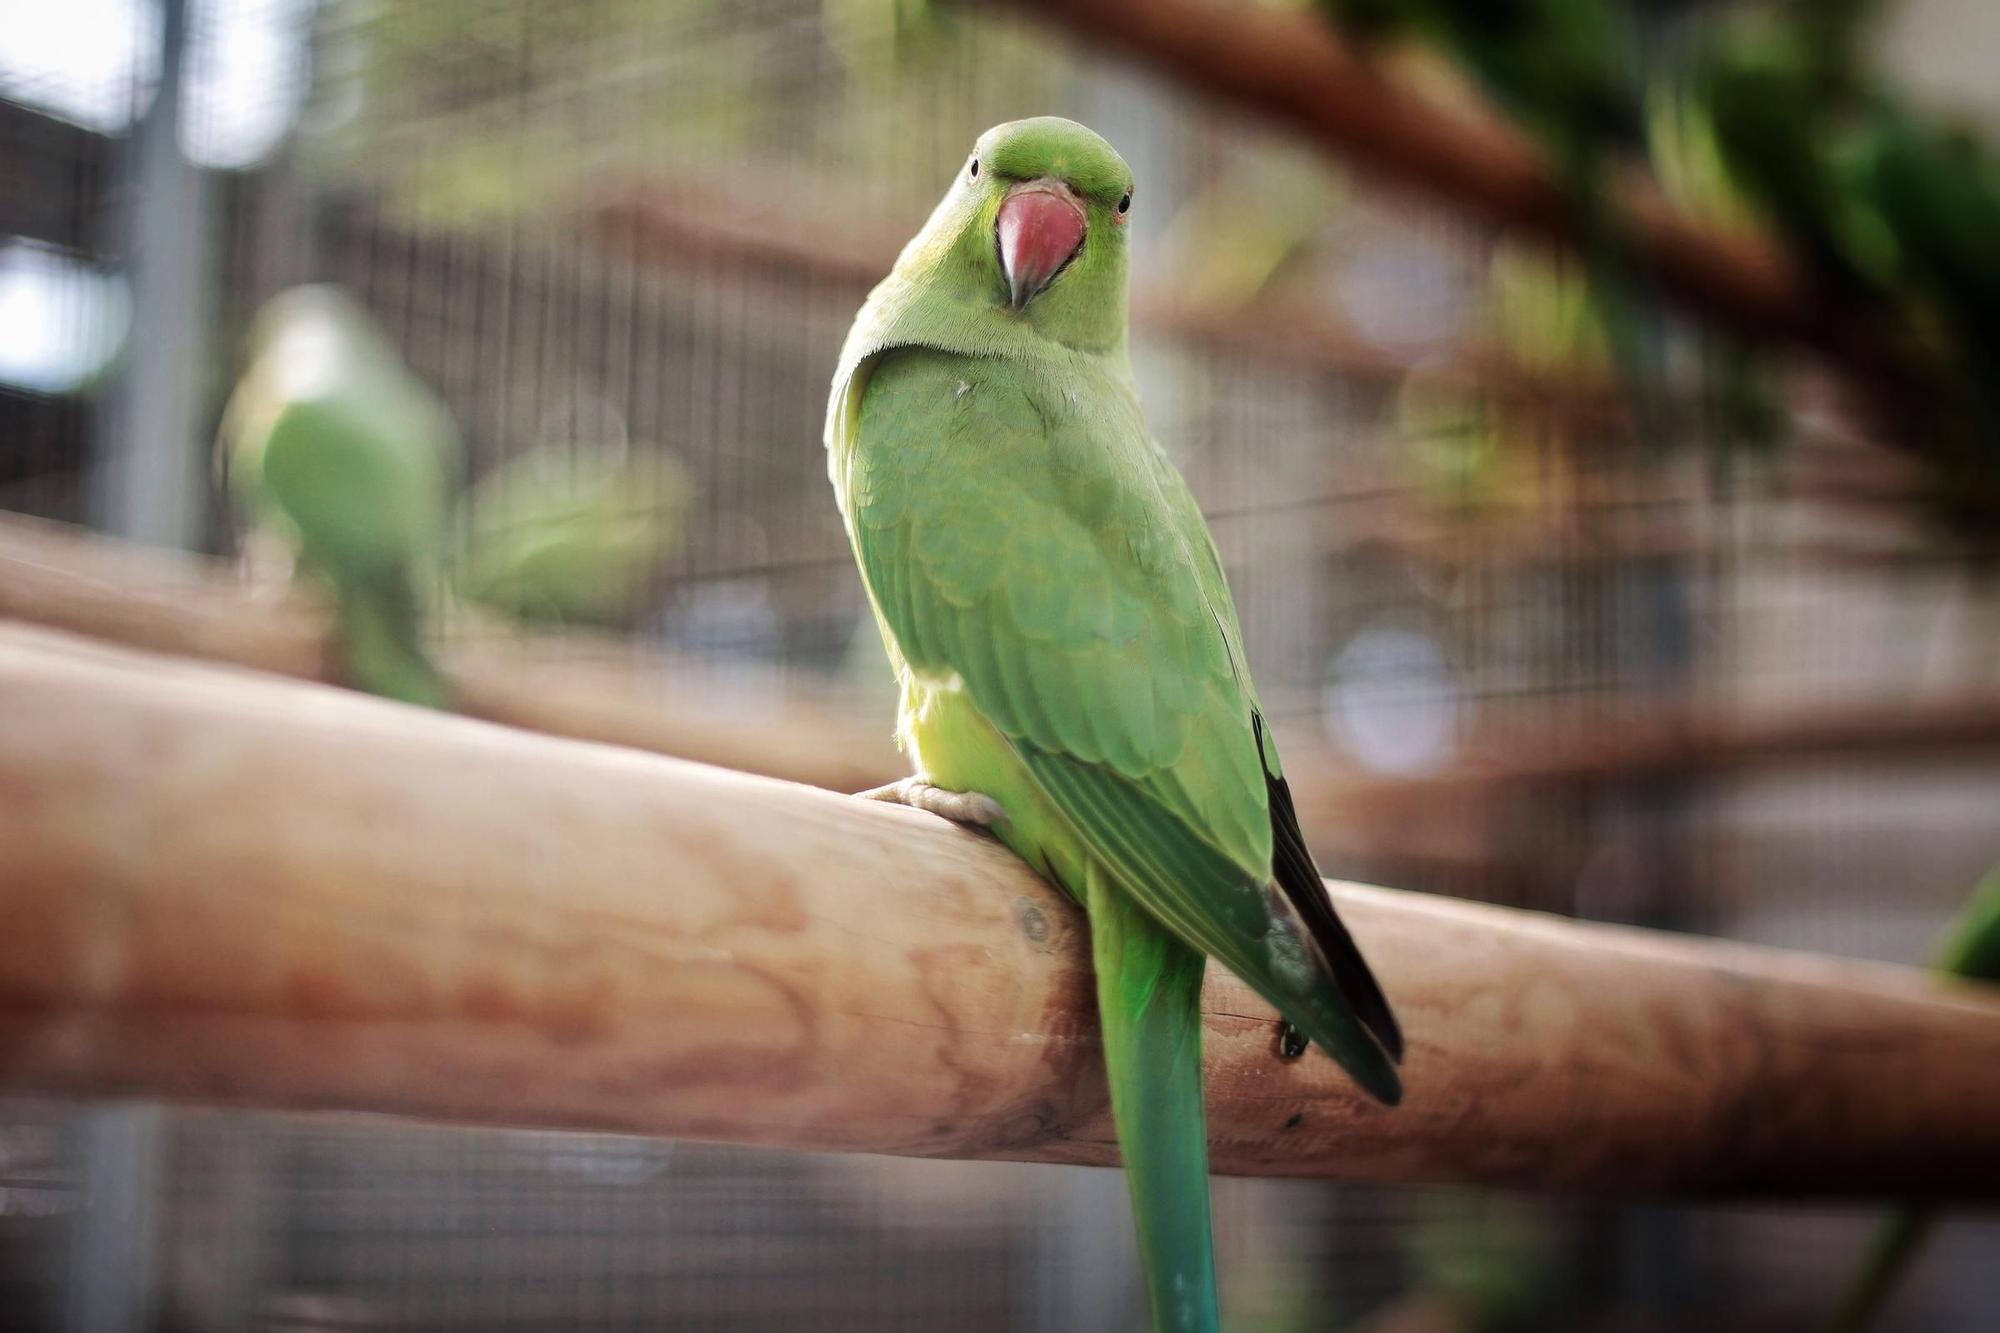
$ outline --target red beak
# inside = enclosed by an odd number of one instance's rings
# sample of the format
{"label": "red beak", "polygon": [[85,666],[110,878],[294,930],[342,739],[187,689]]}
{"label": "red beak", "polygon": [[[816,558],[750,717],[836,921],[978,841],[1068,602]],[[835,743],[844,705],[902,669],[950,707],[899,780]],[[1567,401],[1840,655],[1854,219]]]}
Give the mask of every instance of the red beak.
{"label": "red beak", "polygon": [[996,241],[1013,308],[1018,310],[1049,283],[1076,253],[1084,238],[1086,223],[1085,213],[1068,188],[1054,179],[1044,178],[1011,186],[1001,205],[996,222]]}

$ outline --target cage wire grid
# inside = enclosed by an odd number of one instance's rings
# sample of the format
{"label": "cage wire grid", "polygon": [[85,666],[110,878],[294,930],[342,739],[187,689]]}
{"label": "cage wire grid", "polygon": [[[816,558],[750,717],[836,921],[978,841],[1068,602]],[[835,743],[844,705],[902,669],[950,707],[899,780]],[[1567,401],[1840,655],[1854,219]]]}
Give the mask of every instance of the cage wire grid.
{"label": "cage wire grid", "polygon": [[[987,124],[1034,111],[1075,115],[1118,142],[1141,176],[1135,287],[1155,296],[1188,277],[1188,201],[1299,172],[1297,150],[1150,79],[1010,21],[843,0],[712,4],[216,0],[191,6],[189,76],[222,64],[246,25],[299,33],[295,62],[271,55],[262,92],[190,102],[184,139],[218,143],[248,114],[290,126],[260,158],[201,170],[213,319],[204,340],[203,430],[212,427],[252,310],[291,283],[336,280],[360,295],[462,422],[464,485],[525,454],[607,446],[672,455],[694,496],[680,541],[616,627],[624,643],[709,663],[735,692],[822,688],[889,724],[886,674],[826,484],[819,431],[833,358],[859,300]],[[1423,775],[1497,743],[1575,743],[1673,707],[1745,711],[1810,702],[1879,707],[1990,683],[1995,626],[1970,574],[1868,500],[1827,493],[1857,446],[1830,435],[1775,463],[1705,448],[1718,423],[1699,409],[1676,414],[1664,452],[1539,417],[1497,476],[1413,468],[1407,381],[1462,360],[1478,337],[1495,236],[1313,166],[1323,212],[1277,273],[1367,355],[1141,317],[1133,358],[1151,422],[1209,513],[1279,736],[1351,774]],[[387,1120],[179,1110],[152,1113],[145,1277],[123,1313],[142,1327],[1120,1328],[1143,1319],[1117,1174],[1053,1168],[833,1158],[599,1137],[420,1127]],[[1312,828],[1328,874],[1714,934],[1909,961],[1991,855],[1991,765],[1858,766],[1832,757],[1746,773],[1684,773],[1446,794],[1381,837]],[[1217,1233],[1230,1316],[1247,1328],[1402,1327],[1396,1316],[1492,1307],[1503,1328],[1803,1328],[1848,1271],[1869,1221],[1859,1210],[1687,1208],[1304,1183],[1217,1181]],[[135,131],[156,82],[147,5],[129,4],[133,58],[93,92],[0,68],[0,269],[0,291],[25,272],[76,354],[63,375],[0,361],[0,507],[87,521],[122,367],[102,354],[104,326],[128,317]],[[0,1327],[83,1327],[90,1248],[106,1242],[87,1111],[24,1101],[0,1107]],[[1953,1221],[1910,1292],[1902,1328],[1971,1329],[1998,1304],[1988,1221]],[[234,549],[223,495],[203,495],[201,544]],[[1659,332],[1697,390],[1705,363],[1690,333]]]}

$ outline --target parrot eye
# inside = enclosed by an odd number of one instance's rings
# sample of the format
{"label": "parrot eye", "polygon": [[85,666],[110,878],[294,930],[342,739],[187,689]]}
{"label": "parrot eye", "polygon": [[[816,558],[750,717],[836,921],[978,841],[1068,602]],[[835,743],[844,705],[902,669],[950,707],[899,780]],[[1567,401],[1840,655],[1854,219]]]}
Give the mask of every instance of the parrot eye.
{"label": "parrot eye", "polygon": [[1117,214],[1121,219],[1128,214],[1133,200],[1129,189],[1119,200],[1116,207]]}
{"label": "parrot eye", "polygon": [[969,179],[976,180],[978,177],[980,169],[980,161],[975,155],[971,160],[969,166]]}

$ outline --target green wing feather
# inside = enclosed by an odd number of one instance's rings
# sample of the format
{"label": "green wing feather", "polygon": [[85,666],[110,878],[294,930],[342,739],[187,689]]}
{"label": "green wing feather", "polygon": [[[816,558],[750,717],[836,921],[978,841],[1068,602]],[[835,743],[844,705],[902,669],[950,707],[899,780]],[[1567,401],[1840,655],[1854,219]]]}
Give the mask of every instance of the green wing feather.
{"label": "green wing feather", "polygon": [[867,584],[886,629],[911,671],[924,681],[958,681],[1118,884],[1183,941],[1221,960],[1385,1102],[1399,1099],[1400,1036],[1373,980],[1337,921],[1299,837],[1279,768],[1243,665],[1240,632],[1210,537],[1184,484],[1147,435],[1128,385],[1081,365],[1052,360],[975,358],[906,347],[883,355],[870,366],[849,439],[837,439],[832,465]]}

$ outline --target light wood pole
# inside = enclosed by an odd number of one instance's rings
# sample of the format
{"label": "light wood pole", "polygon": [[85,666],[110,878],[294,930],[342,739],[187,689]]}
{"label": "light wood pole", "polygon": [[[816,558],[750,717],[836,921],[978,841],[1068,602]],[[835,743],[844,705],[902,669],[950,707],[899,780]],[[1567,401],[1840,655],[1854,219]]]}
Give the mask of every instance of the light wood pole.
{"label": "light wood pole", "polygon": [[[263,1107],[356,1109],[506,1125],[615,1130],[807,1149],[1104,1164],[1115,1159],[1078,914],[995,843],[919,813],[615,747],[560,740],[245,671],[162,658],[19,625],[0,625],[0,1089],[49,1093],[131,1094]],[[1407,1102],[1394,1112],[1367,1104],[1325,1058],[1277,1059],[1273,1015],[1231,978],[1211,968],[1205,1034],[1215,1165],[1219,1172],[1506,1184],[1636,1194],[2000,1196],[2000,999],[1900,969],[1574,922],[1381,889],[1333,886],[1410,1035]]]}

